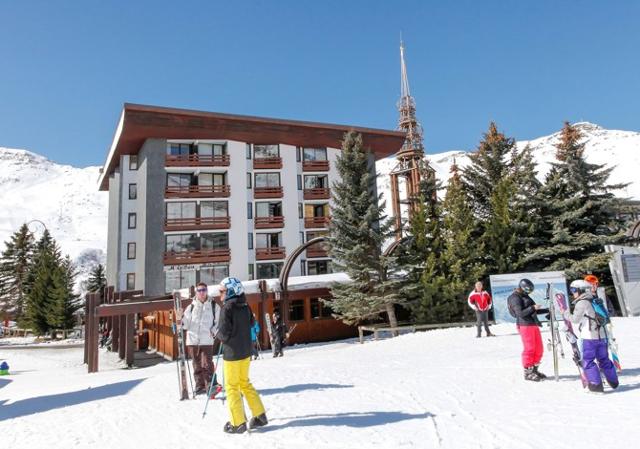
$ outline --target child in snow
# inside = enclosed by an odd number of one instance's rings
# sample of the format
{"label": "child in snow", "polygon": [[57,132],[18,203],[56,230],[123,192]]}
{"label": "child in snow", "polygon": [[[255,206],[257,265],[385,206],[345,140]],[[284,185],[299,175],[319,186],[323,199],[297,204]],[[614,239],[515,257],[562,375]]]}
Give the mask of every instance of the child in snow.
{"label": "child in snow", "polygon": [[490,309],[492,305],[491,296],[488,292],[484,290],[482,281],[475,282],[475,287],[468,297],[468,305],[475,311],[477,320],[477,338],[481,338],[481,327],[484,325],[487,337],[494,336],[489,330],[488,315]]}
{"label": "child in snow", "polygon": [[524,369],[524,379],[530,381],[539,381],[544,379],[548,376],[539,371],[538,367],[543,355],[543,344],[540,330],[541,324],[537,316],[539,313],[548,313],[548,310],[537,304],[534,301],[529,295],[534,289],[533,283],[528,279],[521,279],[518,286],[508,298],[508,306],[511,313],[516,319],[517,328],[523,343],[522,362]]}
{"label": "child in snow", "polygon": [[601,376],[601,371],[610,386],[615,389],[619,386],[619,380],[614,366],[608,355],[608,343],[604,325],[599,324],[596,318],[596,312],[591,302],[594,297],[592,293],[592,284],[583,280],[575,280],[570,285],[570,292],[573,298],[574,310],[572,314],[567,308],[564,313],[564,318],[578,325],[579,336],[582,340],[582,365],[588,381],[588,389],[593,392],[604,392]]}
{"label": "child in snow", "polygon": [[253,315],[247,303],[242,284],[237,278],[225,278],[220,284],[220,294],[224,299],[224,304],[220,317],[219,329],[217,336],[223,344],[224,380],[230,412],[230,421],[225,424],[223,428],[224,432],[233,434],[246,432],[247,427],[242,397],[246,399],[253,416],[249,422],[249,428],[254,428],[266,425],[268,422],[262,402],[259,395],[250,382],[249,373],[251,350],[251,328],[253,324]]}

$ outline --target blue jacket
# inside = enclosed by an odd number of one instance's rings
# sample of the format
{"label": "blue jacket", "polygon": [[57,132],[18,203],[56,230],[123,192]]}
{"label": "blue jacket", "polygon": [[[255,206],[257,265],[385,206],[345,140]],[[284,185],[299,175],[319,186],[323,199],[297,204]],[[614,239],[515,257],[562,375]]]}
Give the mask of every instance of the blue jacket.
{"label": "blue jacket", "polygon": [[252,342],[255,342],[257,340],[257,336],[260,331],[260,327],[258,322],[255,319],[254,324],[251,328],[251,338]]}

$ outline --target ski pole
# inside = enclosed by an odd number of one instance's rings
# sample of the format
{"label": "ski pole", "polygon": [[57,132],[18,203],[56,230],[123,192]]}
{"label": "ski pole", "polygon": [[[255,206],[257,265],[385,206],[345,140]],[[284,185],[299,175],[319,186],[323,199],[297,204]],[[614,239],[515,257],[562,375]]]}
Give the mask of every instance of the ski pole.
{"label": "ski pole", "polygon": [[212,376],[207,394],[207,397],[202,417],[204,419],[205,416],[207,411],[208,405],[209,402],[211,398],[212,388],[216,379],[216,371],[217,373],[219,359],[222,351],[223,344],[220,342],[219,350],[214,364],[214,368]]}

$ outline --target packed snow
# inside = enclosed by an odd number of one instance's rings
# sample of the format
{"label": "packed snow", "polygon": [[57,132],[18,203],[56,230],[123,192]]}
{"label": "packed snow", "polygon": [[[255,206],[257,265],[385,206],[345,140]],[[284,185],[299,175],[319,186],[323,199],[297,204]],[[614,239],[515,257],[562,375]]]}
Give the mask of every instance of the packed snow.
{"label": "packed snow", "polygon": [[[20,448],[48,447],[139,448],[215,447],[220,448],[506,448],[510,449],[571,448],[633,447],[640,438],[640,332],[640,318],[614,318],[614,328],[620,348],[623,368],[619,390],[606,389],[604,395],[584,392],[571,358],[560,359],[560,381],[524,382],[520,365],[521,342],[513,325],[497,325],[492,328],[498,337],[475,339],[475,328],[450,329],[405,335],[362,345],[353,340],[286,348],[284,358],[272,359],[268,353],[251,365],[251,379],[262,395],[270,422],[267,427],[242,435],[226,435],[221,430],[228,417],[227,405],[218,400],[210,402],[207,417],[202,418],[205,398],[179,402],[175,362],[164,362],[148,368],[122,369],[112,353],[100,352],[101,372],[89,375],[82,363],[83,349],[0,350],[0,358],[7,358],[13,375],[0,377],[0,434],[3,447]],[[550,376],[553,370],[550,354],[546,352],[541,369]]]}

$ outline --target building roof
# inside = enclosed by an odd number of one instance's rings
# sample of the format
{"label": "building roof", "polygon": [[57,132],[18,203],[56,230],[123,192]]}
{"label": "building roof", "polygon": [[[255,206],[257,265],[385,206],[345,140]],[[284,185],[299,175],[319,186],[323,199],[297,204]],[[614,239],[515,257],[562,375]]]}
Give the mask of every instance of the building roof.
{"label": "building roof", "polygon": [[377,160],[398,152],[404,143],[405,132],[399,131],[365,128],[353,126],[248,116],[125,103],[114,136],[99,182],[100,190],[108,190],[108,178],[118,165],[121,155],[136,154],[147,138],[180,139],[210,139],[233,140],[261,144],[281,143],[298,146],[311,146],[340,148],[344,133],[352,129],[362,134],[364,145],[372,150]]}

